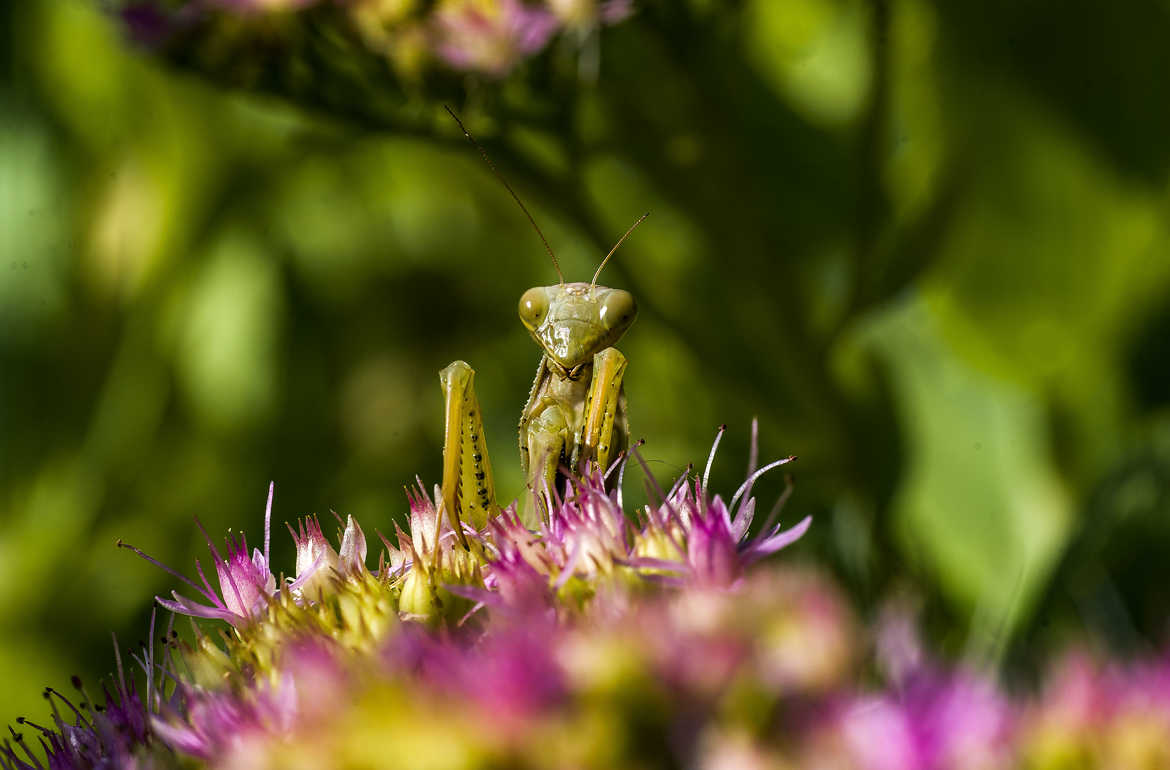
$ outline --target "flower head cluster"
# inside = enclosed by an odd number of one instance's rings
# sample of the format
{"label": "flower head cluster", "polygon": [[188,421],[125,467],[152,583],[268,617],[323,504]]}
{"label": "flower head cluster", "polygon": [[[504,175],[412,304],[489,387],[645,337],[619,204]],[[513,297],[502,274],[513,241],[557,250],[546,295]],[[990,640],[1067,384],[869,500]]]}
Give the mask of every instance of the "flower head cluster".
{"label": "flower head cluster", "polygon": [[305,16],[306,24],[327,25],[363,51],[390,62],[399,74],[414,79],[430,68],[477,73],[495,78],[505,76],[523,61],[543,51],[559,34],[578,39],[602,25],[617,23],[632,13],[631,0],[441,0],[432,3],[415,0],[183,0],[177,3],[160,0],[127,0],[118,13],[132,37],[154,48],[189,47],[214,38],[237,38],[241,29],[259,45],[296,48],[302,42],[285,22],[299,14]]}
{"label": "flower head cluster", "polygon": [[[92,697],[78,676],[73,676],[71,684],[78,694],[72,698],[52,687],[45,688],[44,697],[50,705],[52,727],[24,718],[17,719],[22,731],[9,727],[9,738],[0,743],[0,767],[4,770],[69,770],[87,768],[139,768],[143,770],[166,766],[173,754],[155,739],[151,718],[170,704],[159,678],[159,672],[168,660],[156,659],[153,643],[132,658],[143,673],[144,685],[140,694],[132,673],[128,674],[123,665],[121,653],[115,640],[114,646],[117,669],[114,682],[101,685],[101,699]],[[24,729],[32,730],[39,752],[31,746]],[[151,634],[153,638],[155,619],[151,617]]]}
{"label": "flower head cluster", "polygon": [[[776,521],[778,508],[758,522],[752,487],[758,476],[792,458],[755,470],[728,501],[707,491],[710,465],[700,479],[686,475],[639,510],[625,510],[620,488],[595,469],[545,498],[539,525],[529,528],[512,505],[461,540],[420,484],[410,492],[406,525],[384,538],[374,566],[366,536],[353,518],[338,519],[337,539],[328,538],[316,516],[289,526],[297,549],[293,574],[274,573],[269,560],[270,487],[263,550],[249,551],[242,535],[229,538],[222,554],[204,532],[216,574],[215,585],[196,562],[197,581],[180,577],[197,599],[175,592],[158,603],[193,620],[189,635],[169,634],[163,660],[148,649],[138,660],[147,681],[139,690],[121,669],[101,708],[85,695],[77,706],[52,689],[53,726],[26,724],[40,741],[39,754],[19,732],[0,746],[0,768],[168,767],[177,765],[240,768],[415,766],[454,767],[837,767],[867,770],[1170,767],[1170,661],[1105,666],[1082,654],[1064,659],[1036,696],[1009,695],[986,670],[940,664],[923,651],[907,613],[890,612],[871,641],[832,583],[814,569],[760,563],[804,534],[809,520],[785,530]],[[878,667],[862,653],[877,650]]]}

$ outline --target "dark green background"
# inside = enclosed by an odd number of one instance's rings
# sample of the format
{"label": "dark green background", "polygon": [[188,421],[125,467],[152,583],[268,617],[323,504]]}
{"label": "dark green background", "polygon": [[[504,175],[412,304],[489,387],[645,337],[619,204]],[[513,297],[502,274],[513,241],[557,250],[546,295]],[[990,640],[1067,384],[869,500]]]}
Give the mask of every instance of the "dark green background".
{"label": "dark green background", "polygon": [[[867,616],[892,590],[919,595],[935,642],[1027,669],[1074,633],[1139,650],[1162,638],[1170,573],[1170,6],[1163,2],[1086,3],[784,0],[643,2],[634,18],[603,33],[596,82],[565,75],[579,53],[565,41],[502,84],[470,78],[428,82],[404,98],[391,80],[362,76],[344,89],[326,85],[345,61],[310,62],[305,79],[262,78],[177,57],[177,68],[133,51],[89,2],[45,0],[8,5],[0,132],[0,560],[0,720],[42,711],[40,687],[111,670],[110,630],[128,645],[144,637],[151,597],[176,581],[113,545],[120,536],[188,573],[205,550],[191,516],[215,533],[244,528],[258,546],[266,483],[275,479],[277,524],[308,512],[355,514],[371,536],[405,511],[404,484],[439,481],[441,418],[437,370],[456,357],[473,363],[500,487],[510,497],[521,485],[513,430],[539,355],[514,315],[520,293],[555,276],[524,217],[438,108],[444,99],[462,111],[541,222],[571,279],[587,279],[610,245],[643,210],[653,211],[607,269],[604,282],[635,292],[642,314],[624,342],[633,431],[661,481],[704,459],[717,425],[729,424],[714,483],[729,495],[743,478],[751,416],[759,415],[762,458],[799,454],[788,521],[814,513],[813,532],[784,556],[831,566]],[[292,571],[290,539],[275,532],[276,566]],[[779,475],[757,489],[778,495]]]}

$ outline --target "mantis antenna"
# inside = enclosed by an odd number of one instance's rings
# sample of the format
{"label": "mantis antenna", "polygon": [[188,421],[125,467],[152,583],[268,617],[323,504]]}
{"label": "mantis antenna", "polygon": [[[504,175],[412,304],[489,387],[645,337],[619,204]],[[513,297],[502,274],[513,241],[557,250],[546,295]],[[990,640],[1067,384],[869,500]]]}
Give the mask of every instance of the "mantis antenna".
{"label": "mantis antenna", "polygon": [[495,165],[486,151],[477,141],[464,125],[454,111],[448,106],[444,104],[444,108],[455,121],[467,138],[479,152],[493,173],[508,191],[524,213],[530,223],[537,233],[552,261],[560,282],[564,285],[564,277],[557,259],[546,238],[530,213],[516,193]]}
{"label": "mantis antenna", "polygon": [[590,286],[590,292],[595,287],[597,280],[605,265],[620,246],[640,223],[649,216],[650,212],[646,212],[636,221],[633,224],[617,242],[603,260],[596,271]]}

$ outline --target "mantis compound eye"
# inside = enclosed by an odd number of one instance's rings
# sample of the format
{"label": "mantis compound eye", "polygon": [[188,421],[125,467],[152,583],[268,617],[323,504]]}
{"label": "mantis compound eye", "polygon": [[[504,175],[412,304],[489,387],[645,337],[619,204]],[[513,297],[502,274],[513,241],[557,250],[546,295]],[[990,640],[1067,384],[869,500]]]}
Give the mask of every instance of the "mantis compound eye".
{"label": "mantis compound eye", "polygon": [[533,330],[542,322],[548,311],[548,298],[544,288],[536,287],[528,290],[521,296],[518,310],[521,321],[528,329]]}
{"label": "mantis compound eye", "polygon": [[606,330],[626,329],[633,321],[637,313],[636,303],[632,294],[624,290],[616,289],[610,292],[599,309],[599,319]]}

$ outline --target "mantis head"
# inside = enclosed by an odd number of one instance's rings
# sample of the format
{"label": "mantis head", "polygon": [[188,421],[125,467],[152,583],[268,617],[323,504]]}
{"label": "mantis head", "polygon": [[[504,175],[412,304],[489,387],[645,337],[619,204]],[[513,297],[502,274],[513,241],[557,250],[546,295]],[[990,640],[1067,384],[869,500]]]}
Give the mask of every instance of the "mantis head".
{"label": "mantis head", "polygon": [[618,241],[599,265],[591,283],[566,283],[529,289],[522,296],[519,303],[519,317],[552,362],[570,372],[592,360],[594,355],[615,344],[634,321],[637,313],[636,302],[630,292],[596,285],[602,270],[621,244],[649,213],[641,216]]}
{"label": "mantis head", "polygon": [[602,270],[626,238],[650,213],[643,214],[621,237],[599,265],[591,283],[565,283],[558,260],[547,240],[529,211],[489,157],[451,108],[444,107],[521,209],[541,240],[561,281],[558,285],[531,288],[520,298],[519,313],[521,320],[550,359],[569,373],[592,360],[595,354],[615,344],[634,321],[637,311],[633,296],[628,292],[596,285]]}
{"label": "mantis head", "polygon": [[629,292],[581,282],[531,288],[522,295],[519,304],[520,319],[547,356],[566,370],[591,362],[595,354],[617,342],[633,322],[637,313],[634,297]]}

